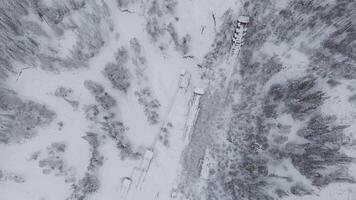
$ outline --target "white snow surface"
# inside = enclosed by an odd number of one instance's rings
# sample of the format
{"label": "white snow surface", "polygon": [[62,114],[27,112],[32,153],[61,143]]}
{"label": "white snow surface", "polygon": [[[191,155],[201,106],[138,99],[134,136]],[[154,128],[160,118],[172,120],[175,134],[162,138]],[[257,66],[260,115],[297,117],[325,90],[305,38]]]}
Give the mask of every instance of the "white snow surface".
{"label": "white snow surface", "polygon": [[[20,77],[12,76],[6,83],[8,87],[14,90],[23,98],[45,104],[57,114],[50,126],[39,128],[36,137],[14,145],[0,145],[0,169],[17,174],[25,179],[24,183],[8,182],[0,182],[0,200],[65,200],[72,192],[71,184],[65,182],[65,176],[52,174],[43,174],[38,162],[30,159],[31,155],[38,152],[45,156],[46,149],[52,142],[63,142],[68,146],[62,157],[65,163],[78,181],[86,174],[90,156],[90,146],[82,137],[89,131],[93,132],[97,131],[92,122],[85,118],[85,105],[95,104],[95,99],[83,85],[85,80],[93,80],[103,85],[106,92],[117,100],[117,104],[112,111],[116,114],[115,119],[124,123],[128,128],[126,134],[133,146],[134,151],[141,153],[148,149],[153,150],[153,156],[145,170],[137,171],[140,167],[141,159],[121,159],[115,143],[108,138],[100,146],[100,153],[104,157],[103,166],[99,167],[97,173],[100,183],[100,189],[86,198],[93,200],[170,200],[180,178],[181,168],[181,154],[187,144],[196,115],[199,109],[191,106],[195,88],[206,88],[206,83],[200,80],[200,70],[197,66],[210,49],[218,29],[222,22],[221,17],[227,9],[239,10],[241,2],[234,0],[179,0],[174,16],[162,17],[159,23],[173,23],[180,39],[188,33],[191,37],[189,54],[193,58],[184,58],[181,52],[176,50],[170,36],[166,33],[157,42],[153,42],[146,31],[147,16],[145,12],[145,1],[135,0],[129,7],[134,13],[120,12],[116,0],[103,0],[108,6],[114,29],[107,37],[105,45],[98,54],[89,60],[89,67],[56,73],[49,73],[37,68],[30,68],[23,71]],[[127,93],[115,89],[103,74],[103,70],[106,64],[115,60],[114,53],[122,46],[128,49],[130,57],[128,66],[133,76]],[[330,97],[323,106],[323,112],[336,115],[346,124],[354,123],[354,119],[347,116],[355,116],[354,110],[355,105],[348,102],[344,94],[349,91],[345,88],[327,91]],[[314,194],[303,197],[286,197],[285,200],[355,200],[356,186],[341,183],[331,185]],[[291,77],[300,77],[306,74],[302,68],[308,63],[303,54],[291,52],[282,59],[285,69],[297,63],[298,68],[281,71],[264,86],[266,90],[274,83],[283,82]],[[148,86],[161,105],[159,110],[160,120],[158,124],[152,125],[148,122],[142,106],[138,101],[135,92]],[[141,46],[143,55],[146,59],[144,74],[146,78],[143,82],[135,75],[135,67],[130,58],[135,58],[129,41],[135,37]],[[76,43],[75,35],[68,31],[51,45],[60,45],[60,55],[65,58]],[[79,102],[77,109],[63,99],[54,95],[55,90],[60,86],[73,88],[71,99]],[[308,183],[292,166],[287,171],[283,167],[274,169],[277,175],[286,176],[291,175],[301,177],[299,181]],[[192,77],[186,90],[179,89],[180,75],[182,68]],[[283,45],[266,44],[261,50],[272,54],[287,51]],[[167,133],[168,145],[164,145],[159,137],[164,135],[161,129],[169,123],[173,124]],[[127,176],[131,181],[130,186],[123,185],[123,181]],[[169,45],[164,52],[159,49],[160,44]],[[290,122],[290,116],[284,116],[281,121]],[[58,122],[64,123],[62,130],[58,129]],[[216,15],[216,28],[211,15]],[[290,161],[285,160],[284,166],[290,166]],[[293,130],[299,128],[299,124],[294,125]],[[346,130],[354,131],[354,125]],[[281,0],[280,7],[285,7]],[[199,99],[193,105],[199,104]]]}

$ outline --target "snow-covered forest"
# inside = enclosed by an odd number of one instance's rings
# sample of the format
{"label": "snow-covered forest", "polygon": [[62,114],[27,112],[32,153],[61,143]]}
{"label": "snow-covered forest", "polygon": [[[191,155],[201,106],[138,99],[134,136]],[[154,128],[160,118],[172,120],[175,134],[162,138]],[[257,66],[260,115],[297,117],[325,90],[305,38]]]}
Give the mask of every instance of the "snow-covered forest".
{"label": "snow-covered forest", "polygon": [[349,0],[73,0],[0,0],[0,200],[244,200],[356,200],[356,195],[356,1]]}

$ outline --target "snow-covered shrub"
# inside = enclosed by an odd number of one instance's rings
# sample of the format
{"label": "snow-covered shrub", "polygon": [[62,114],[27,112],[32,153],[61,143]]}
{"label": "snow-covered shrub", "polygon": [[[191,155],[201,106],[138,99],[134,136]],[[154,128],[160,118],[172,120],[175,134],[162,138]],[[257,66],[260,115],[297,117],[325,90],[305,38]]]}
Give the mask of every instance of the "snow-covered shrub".
{"label": "snow-covered shrub", "polygon": [[118,63],[123,63],[121,64],[126,65],[128,61],[129,57],[129,55],[128,50],[124,47],[120,47],[115,54],[115,58]]}
{"label": "snow-covered shrub", "polygon": [[173,23],[169,23],[167,27],[167,31],[170,35],[172,39],[175,44],[175,46],[179,46],[179,38],[177,33],[174,27]]}
{"label": "snow-covered shrub", "polygon": [[70,96],[71,94],[72,96],[73,90],[73,89],[66,87],[58,87],[55,92],[54,94],[55,96],[65,98]]}
{"label": "snow-covered shrub", "polygon": [[90,80],[85,80],[84,83],[85,88],[89,90],[94,96],[98,96],[104,93],[104,87],[98,83],[94,81]]}
{"label": "snow-covered shrub", "polygon": [[[85,81],[84,82],[84,87],[89,90],[92,95],[94,96],[96,101],[103,109],[108,110],[117,105],[115,98],[106,92],[105,91],[104,87],[95,81],[87,80]],[[95,120],[97,116],[100,112],[98,106],[96,105],[90,105],[85,107],[86,115],[87,119],[91,120]]]}
{"label": "snow-covered shrub", "polygon": [[165,0],[163,3],[165,10],[167,13],[173,15],[175,13],[175,9],[178,3],[176,0]]}
{"label": "snow-covered shrub", "polygon": [[77,109],[79,105],[79,102],[75,100],[71,99],[71,95],[73,94],[73,90],[71,88],[65,87],[58,87],[55,92],[54,95],[57,97],[63,98],[64,100],[70,104],[73,108]]}
{"label": "snow-covered shrub", "polygon": [[120,63],[110,63],[106,65],[104,69],[104,74],[110,81],[114,87],[115,88],[125,92],[127,92],[127,91],[130,86],[130,74],[129,70]]}
{"label": "snow-covered shrub", "polygon": [[188,34],[182,38],[181,46],[181,50],[184,56],[185,55],[189,52],[189,43],[191,39],[191,36]]}
{"label": "snow-covered shrub", "polygon": [[159,36],[163,34],[164,32],[163,28],[160,25],[157,19],[155,18],[149,18],[148,20],[147,18],[146,29],[147,33],[149,34],[152,40],[152,41],[156,42],[158,40]]}
{"label": "snow-covered shrub", "polygon": [[101,127],[108,135],[111,139],[113,139],[116,144],[117,148],[120,149],[120,156],[123,158],[132,156],[136,153],[133,152],[131,144],[129,140],[126,135],[126,132],[128,129],[122,122],[118,121],[111,121],[107,120],[107,121],[101,123],[102,127]]}
{"label": "snow-covered shrub", "polygon": [[189,43],[191,39],[191,36],[188,34],[183,37],[181,41],[180,40],[178,35],[175,29],[173,24],[171,23],[169,23],[167,27],[167,31],[170,35],[171,36],[173,41],[175,45],[175,48],[183,53],[183,55],[186,55],[188,53],[189,49]]}
{"label": "snow-covered shrub", "polygon": [[19,174],[10,172],[3,170],[0,169],[0,182],[10,181],[20,184],[25,182],[25,181],[24,177]]}
{"label": "snow-covered shrub", "polygon": [[83,194],[88,194],[96,192],[99,188],[100,186],[99,179],[94,175],[87,173],[86,173],[85,177],[80,180],[79,179],[79,184],[80,190],[81,190]]}
{"label": "snow-covered shrub", "polygon": [[169,134],[170,130],[173,126],[172,123],[168,122],[170,123],[168,123],[163,127],[161,128],[161,132],[159,138],[161,142],[162,142],[164,146],[169,147]]}
{"label": "snow-covered shrub", "polygon": [[98,103],[105,109],[107,110],[115,106],[116,106],[117,103],[114,97],[113,97],[107,93],[105,92],[103,95],[97,96],[95,98]]}
{"label": "snow-covered shrub", "polygon": [[84,138],[89,143],[91,151],[91,155],[88,168],[88,171],[95,172],[97,168],[103,165],[103,162],[104,158],[100,153],[98,149],[98,148],[100,144],[99,138],[97,134],[92,132],[87,132],[85,136],[83,136],[83,140]]}
{"label": "snow-covered shrub", "polygon": [[47,175],[53,173],[57,176],[64,176],[66,184],[67,183],[72,183],[75,181],[75,177],[73,172],[73,168],[69,167],[65,161],[63,157],[63,155],[65,152],[67,147],[65,143],[63,142],[53,142],[51,145],[47,146],[46,151],[41,152],[41,151],[36,152],[32,154],[30,159],[36,161],[38,161],[39,167],[42,168],[42,173]]}
{"label": "snow-covered shrub", "polygon": [[137,39],[138,38],[132,38],[130,41],[130,46],[132,50],[133,50],[135,55],[132,58],[132,63],[134,64],[135,68],[135,73],[139,80],[144,79],[145,79],[145,70],[147,67],[146,63],[147,63],[146,59],[142,53],[142,48],[140,44]]}
{"label": "snow-covered shrub", "polygon": [[88,173],[87,172],[83,178],[79,180],[77,184],[72,185],[73,189],[73,192],[70,197],[69,197],[65,200],[84,200],[89,195],[96,192],[100,187],[100,182],[98,178],[95,175]]}
{"label": "snow-covered shrub", "polygon": [[140,44],[137,39],[138,38],[133,38],[131,39],[130,40],[130,46],[134,51],[137,56],[141,55],[142,51],[142,48]]}
{"label": "snow-covered shrub", "polygon": [[131,143],[128,143],[124,144],[117,144],[117,146],[120,150],[120,158],[123,160],[127,158],[132,159],[137,159],[141,157],[142,155],[139,153],[134,151]]}
{"label": "snow-covered shrub", "polygon": [[134,63],[137,68],[137,71],[140,71],[135,73],[140,74],[141,77],[143,73],[143,71],[146,67],[146,59],[142,54],[142,50],[141,46],[136,38],[134,38],[130,40],[130,45],[134,52],[135,52],[135,56],[136,56],[133,60],[133,65]]}
{"label": "snow-covered shrub", "polygon": [[148,14],[151,16],[156,16],[161,17],[163,15],[162,11],[160,7],[159,1],[155,0],[153,0],[151,6],[148,11]]}
{"label": "snow-covered shrub", "polygon": [[102,123],[102,129],[107,132],[110,137],[116,141],[126,143],[127,138],[126,137],[125,132],[127,131],[127,127],[125,127],[123,123],[118,121],[108,121]]}
{"label": "snow-covered shrub", "polygon": [[161,106],[158,100],[153,98],[151,90],[149,88],[145,88],[143,89],[135,92],[135,94],[138,98],[139,103],[143,105],[145,114],[146,114],[148,122],[153,125],[153,124],[157,124],[159,121],[160,116],[159,115],[159,109]]}
{"label": "snow-covered shrub", "polygon": [[88,105],[84,107],[85,115],[87,119],[91,120],[95,120],[99,114],[100,113],[99,109],[97,105]]}

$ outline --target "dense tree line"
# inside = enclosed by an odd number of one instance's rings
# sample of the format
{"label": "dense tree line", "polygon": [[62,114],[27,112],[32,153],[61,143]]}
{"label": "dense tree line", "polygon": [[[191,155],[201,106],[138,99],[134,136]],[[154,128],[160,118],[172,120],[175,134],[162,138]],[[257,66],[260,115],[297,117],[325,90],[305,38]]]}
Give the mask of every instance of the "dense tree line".
{"label": "dense tree line", "polygon": [[[329,1],[315,1],[300,0],[289,2],[286,8],[277,9],[273,1],[245,1],[244,10],[251,18],[251,22],[248,26],[245,43],[240,52],[239,58],[240,80],[234,80],[235,88],[234,92],[239,94],[239,101],[232,106],[233,115],[230,120],[230,126],[227,133],[227,144],[222,147],[225,156],[220,157],[217,176],[209,184],[213,192],[209,192],[209,199],[236,199],[263,200],[278,199],[286,195],[307,195],[312,193],[315,188],[323,187],[331,183],[340,182],[355,183],[355,178],[348,173],[347,165],[355,160],[341,151],[343,146],[349,144],[345,131],[349,124],[339,124],[336,116],[322,114],[321,108],[327,98],[323,87],[319,84],[320,80],[327,80],[330,86],[336,86],[339,79],[354,79],[355,64],[354,55],[355,35],[354,26],[351,22],[355,12],[356,2],[344,0]],[[306,55],[310,62],[305,69],[305,75],[273,84],[265,91],[265,85],[277,74],[285,69],[280,54],[266,55],[260,50],[267,42],[286,45],[291,49],[295,49]],[[278,168],[284,162],[290,163],[288,169],[296,169],[309,183],[297,181],[295,176],[280,176],[269,169]],[[207,68],[215,67],[220,57],[217,52],[226,51],[228,44],[218,50],[212,50],[206,57],[205,64]],[[290,116],[294,124],[304,124],[293,133],[291,125],[279,122],[280,117]],[[303,142],[290,138],[294,137],[303,138]],[[234,21],[226,18],[225,24]],[[216,41],[215,45],[223,44]],[[223,31],[230,29],[223,27]]]}

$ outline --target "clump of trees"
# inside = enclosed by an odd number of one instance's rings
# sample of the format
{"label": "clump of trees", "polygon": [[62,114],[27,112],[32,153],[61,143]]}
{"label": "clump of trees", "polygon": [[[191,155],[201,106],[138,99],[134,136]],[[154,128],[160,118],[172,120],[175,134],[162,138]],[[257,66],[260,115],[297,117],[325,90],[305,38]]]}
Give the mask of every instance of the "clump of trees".
{"label": "clump of trees", "polygon": [[[98,105],[90,105],[86,106],[85,110],[86,114],[86,118],[98,124],[103,132],[105,136],[107,136],[115,142],[116,146],[120,151],[120,155],[122,159],[129,157],[132,158],[137,158],[138,154],[133,151],[131,143],[127,137],[126,133],[128,129],[123,123],[114,119],[115,114],[109,110],[116,105],[116,101],[113,97],[106,93],[104,87],[95,81],[88,80],[84,82],[84,86],[94,95],[97,102],[104,110],[100,109]],[[88,168],[96,168],[97,166],[101,166],[103,161],[101,155],[100,157],[98,149],[99,143],[99,136],[95,133],[89,132],[83,138],[88,141],[92,148],[92,154],[91,163]]]}
{"label": "clump of trees", "polygon": [[[285,112],[291,113],[293,117],[298,118],[303,118],[310,115],[314,111],[321,106],[326,98],[324,93],[316,87],[316,78],[312,76],[306,76],[299,79],[287,81],[289,82],[285,85],[279,84],[272,85],[270,89],[266,100],[264,109],[266,116],[276,116],[276,109],[281,109],[278,113]],[[284,108],[280,108],[282,101],[284,104]]]}
{"label": "clump of trees", "polygon": [[100,187],[100,183],[98,177],[90,173],[86,173],[84,177],[78,181],[78,184],[72,184],[73,192],[70,197],[66,198],[66,200],[76,200],[78,199],[83,200],[89,195],[96,192]]}
{"label": "clump of trees", "polygon": [[356,71],[354,67],[356,63],[355,59],[353,59],[347,56],[342,55],[329,49],[333,47],[329,47],[327,48],[320,48],[313,51],[310,58],[311,62],[308,69],[311,73],[315,73],[324,78],[337,79],[352,79],[356,78]]}
{"label": "clump of trees", "polygon": [[103,165],[104,156],[100,155],[99,148],[100,142],[98,134],[91,132],[87,132],[85,136],[83,136],[83,140],[84,139],[89,143],[90,147],[91,154],[89,163],[88,167],[88,171],[93,172],[95,172],[97,168]]}
{"label": "clump of trees", "polygon": [[144,106],[144,111],[147,117],[148,122],[153,125],[153,124],[157,124],[159,121],[160,116],[159,115],[159,110],[161,106],[161,105],[157,99],[154,99],[154,98],[151,91],[148,87],[145,88],[139,91],[136,91],[135,94],[138,98],[139,103]]}
{"label": "clump of trees", "polygon": [[189,51],[189,43],[191,39],[191,36],[188,34],[186,35],[180,40],[178,35],[175,29],[173,24],[171,23],[169,23],[167,27],[167,31],[170,35],[171,36],[173,41],[175,45],[175,48],[181,52],[182,52],[183,55],[186,55]]}
{"label": "clump of trees", "polygon": [[143,54],[142,52],[142,48],[140,44],[137,39],[138,38],[133,38],[131,39],[130,40],[130,46],[133,51],[134,51],[135,57],[132,58],[132,62],[135,66],[135,73],[139,80],[140,82],[140,79],[147,79],[147,77],[145,75],[145,70],[147,67],[146,63],[147,63],[146,59]]}
{"label": "clump of trees", "polygon": [[118,62],[125,64],[127,64],[129,58],[129,54],[128,50],[124,47],[120,47],[115,54],[115,60]]}
{"label": "clump of trees", "polygon": [[84,87],[91,92],[92,95],[97,96],[101,95],[103,94],[105,90],[103,86],[100,84],[94,81],[90,80],[85,80],[84,83]]}
{"label": "clump of trees", "polygon": [[65,163],[62,156],[66,149],[66,145],[64,143],[60,143],[56,142],[47,147],[47,151],[48,155],[47,157],[39,160],[39,167],[43,168],[43,170],[42,170],[44,174],[48,174],[52,172],[52,171],[56,171],[62,173],[63,173],[66,167],[65,168]]}
{"label": "clump of trees", "polygon": [[71,195],[66,199],[69,200],[84,199],[89,195],[96,192],[100,187],[100,182],[97,176],[97,172],[99,167],[103,165],[104,158],[100,153],[99,149],[100,145],[100,138],[98,134],[93,132],[86,132],[86,135],[82,137],[85,140],[89,143],[90,147],[90,157],[89,164],[87,168],[87,171],[83,177],[75,183],[72,186],[73,191]]}
{"label": "clump of trees", "polygon": [[17,143],[35,136],[37,127],[48,125],[54,120],[55,116],[55,112],[51,110],[45,105],[40,104],[30,100],[22,100],[14,91],[4,88],[0,86],[0,143]]}
{"label": "clump of trees", "polygon": [[64,98],[68,97],[73,94],[73,89],[66,87],[58,87],[55,92],[54,95],[58,97]]}
{"label": "clump of trees", "polygon": [[163,144],[164,146],[169,147],[170,144],[169,139],[170,130],[173,126],[173,124],[169,122],[170,123],[165,124],[164,127],[161,128],[161,133],[159,137],[159,139]]}
{"label": "clump of trees", "polygon": [[124,63],[109,63],[105,66],[104,71],[104,75],[109,79],[112,84],[114,88],[122,91],[126,93],[128,89],[130,86],[130,80],[131,76],[129,70],[122,64]]}
{"label": "clump of trees", "polygon": [[16,183],[20,184],[25,182],[25,178],[22,176],[16,173],[8,172],[10,171],[2,170],[0,168],[0,182],[11,181],[12,181]]}
{"label": "clump of trees", "polygon": [[129,140],[126,134],[126,132],[128,129],[123,123],[119,121],[114,121],[108,120],[106,121],[101,123],[101,127],[116,144],[116,146],[120,151],[120,153],[121,159],[130,158],[136,159],[140,156],[139,153],[135,152],[133,149],[132,145]]}
{"label": "clump of trees", "polygon": [[[319,111],[327,98],[322,86],[318,84],[320,79],[326,79],[330,87],[336,87],[342,82],[338,79],[354,79],[354,58],[350,49],[353,43],[351,37],[354,27],[350,22],[351,10],[356,6],[354,2],[343,0],[332,2],[299,0],[290,2],[286,9],[281,10],[273,9],[272,1],[251,1],[245,2],[244,8],[248,10],[251,18],[239,57],[240,79],[234,85],[235,89],[229,92],[239,91],[239,99],[237,103],[232,105],[232,115],[227,133],[227,143],[221,147],[223,153],[219,157],[219,165],[216,178],[209,181],[209,198],[214,199],[245,199],[262,200],[278,199],[288,195],[295,195],[299,196],[312,194],[314,188],[319,188],[335,182],[342,182],[355,183],[355,178],[348,171],[348,165],[354,162],[354,158],[342,152],[343,146],[349,143],[344,131],[348,126],[340,125],[336,116],[324,115]],[[311,59],[306,71],[308,75],[272,85],[268,91],[264,92],[265,84],[274,76],[284,69],[282,55],[267,55],[260,51],[267,41],[278,45],[282,43],[307,55]],[[229,46],[223,42],[230,40],[229,32],[218,36],[213,47],[218,47],[207,54],[202,66],[212,69],[226,53],[222,52]],[[287,162],[303,176],[311,182],[310,186],[296,180],[294,176],[282,176],[268,170],[283,162]],[[294,41],[303,34],[314,45],[310,47]],[[278,122],[286,116],[296,123],[286,124]],[[338,30],[330,35],[326,35],[330,29],[330,24],[334,24]],[[224,23],[233,28],[233,17],[227,17]],[[293,129],[300,124],[304,124],[295,133]],[[318,41],[318,37],[327,39]]]}
{"label": "clump of trees", "polygon": [[72,95],[74,91],[73,90],[73,89],[66,87],[65,87],[62,86],[57,88],[54,94],[55,96],[63,99],[70,104],[73,108],[77,109],[79,105],[79,102],[75,100],[73,100]]}
{"label": "clump of trees", "polygon": [[[89,92],[93,95],[94,95],[96,102],[99,103],[100,106],[106,110],[108,110],[115,106],[116,106],[117,103],[114,97],[107,93],[102,85],[94,81],[90,80],[86,80],[85,82],[84,80],[84,87],[89,90]],[[95,112],[91,114],[97,115],[99,112],[99,110],[95,111],[96,110],[91,110],[91,111]],[[90,107],[88,111],[91,109],[93,109],[93,107]]]}
{"label": "clump of trees", "polygon": [[74,183],[76,179],[73,172],[71,167],[67,165],[63,157],[63,155],[67,149],[67,145],[63,142],[54,142],[47,146],[45,151],[39,151],[32,154],[30,160],[37,161],[40,168],[42,168],[42,173],[47,175],[53,173],[57,176],[64,176],[66,184],[67,183]]}
{"label": "clump of trees", "polygon": [[[24,64],[30,66],[35,66],[39,63],[41,68],[48,71],[61,71],[65,69],[70,69],[83,67],[87,66],[87,60],[98,54],[105,42],[104,37],[111,29],[111,25],[108,18],[109,13],[105,1],[101,4],[94,2],[87,2],[80,0],[71,0],[59,1],[55,0],[50,4],[46,4],[41,1],[36,1],[6,0],[1,2],[0,6],[3,11],[0,16],[2,22],[1,35],[1,47],[0,66],[1,78],[6,78],[9,73],[14,73],[17,66],[13,64]],[[56,40],[58,36],[63,36],[65,31],[73,31],[76,40],[68,56],[64,57],[60,56],[61,49],[49,41]],[[72,20],[64,20],[72,17],[72,12],[84,17],[81,23],[77,24]],[[51,33],[44,29],[39,24],[43,22],[47,23]],[[91,14],[87,7],[96,11]],[[27,18],[29,15],[32,15],[36,17]]]}
{"label": "clump of trees", "polygon": [[157,18],[149,18],[147,21],[146,26],[146,30],[147,32],[150,36],[152,40],[152,41],[156,42],[160,36],[164,33],[164,29],[163,28],[159,23]]}
{"label": "clump of trees", "polygon": [[345,139],[344,130],[347,126],[336,124],[336,116],[324,116],[318,113],[311,117],[306,126],[297,131],[297,135],[307,140],[309,142],[300,145],[304,152],[300,154],[291,153],[292,162],[300,172],[308,178],[311,179],[313,184],[319,187],[325,186],[333,182],[348,182],[355,183],[355,179],[349,175],[345,166],[355,160],[349,156],[348,156],[340,151],[341,147],[347,140]]}
{"label": "clump of trees", "polygon": [[108,110],[113,107],[116,106],[117,103],[114,97],[113,97],[107,93],[105,92],[103,95],[97,96],[95,98],[98,103],[105,109]]}

